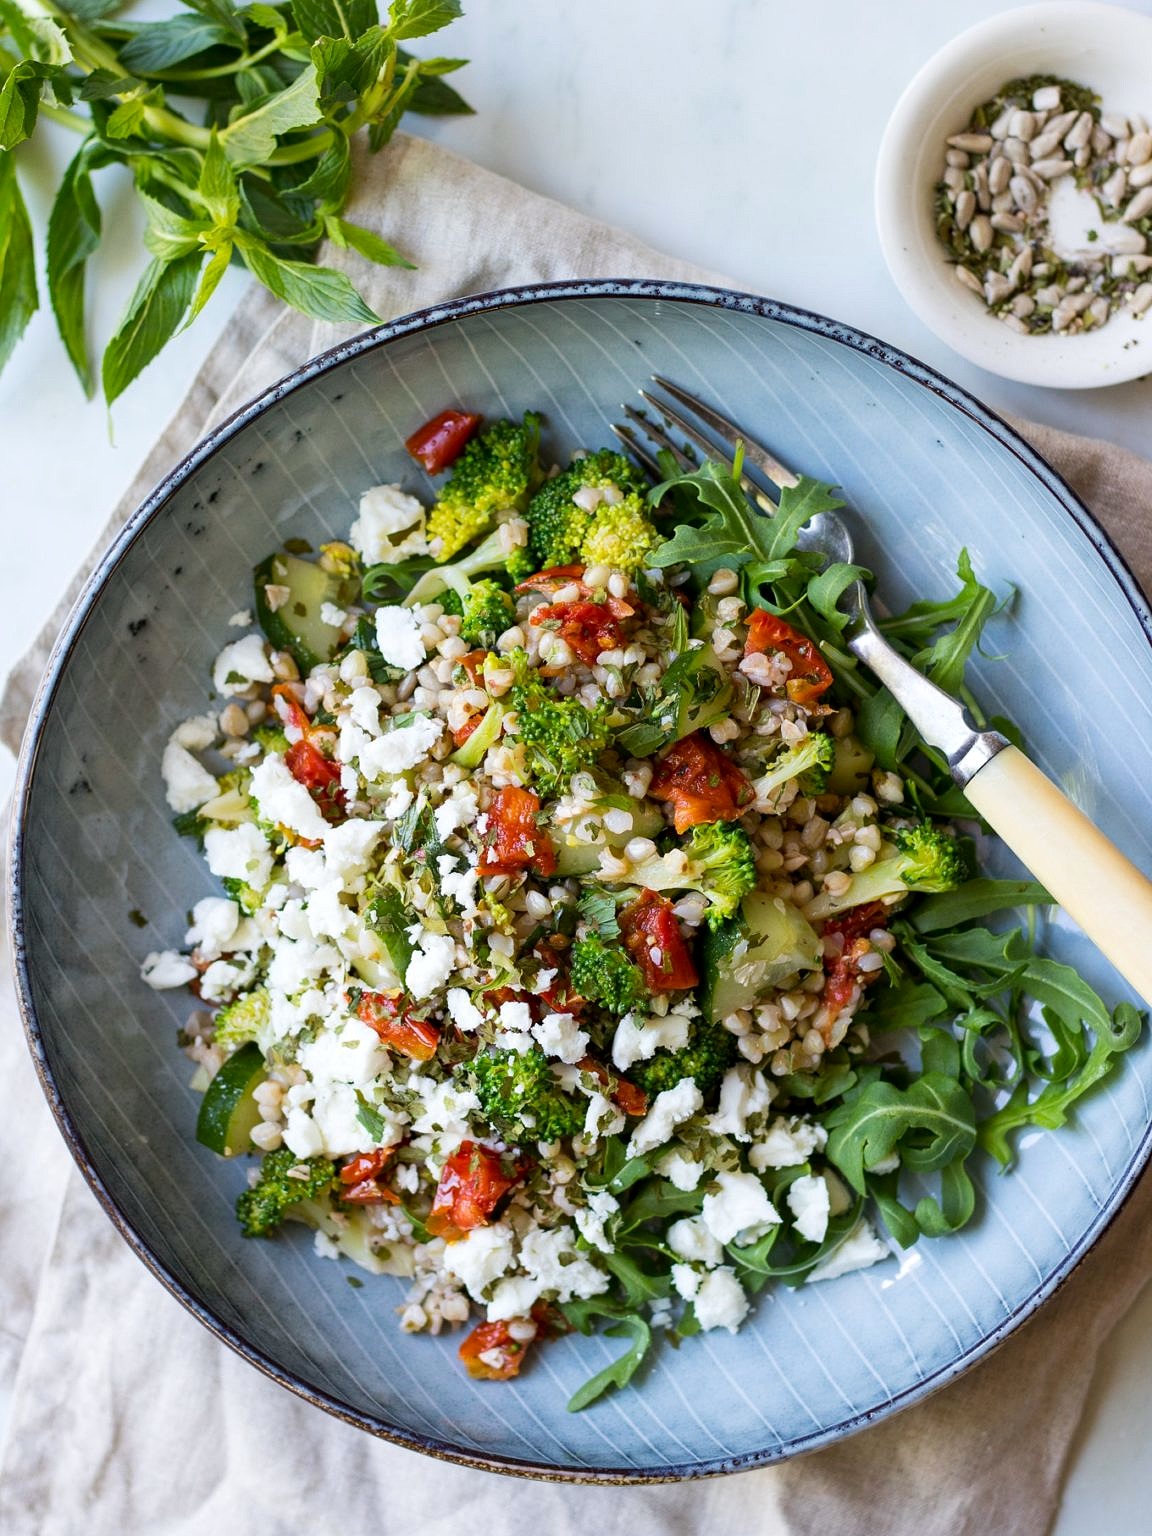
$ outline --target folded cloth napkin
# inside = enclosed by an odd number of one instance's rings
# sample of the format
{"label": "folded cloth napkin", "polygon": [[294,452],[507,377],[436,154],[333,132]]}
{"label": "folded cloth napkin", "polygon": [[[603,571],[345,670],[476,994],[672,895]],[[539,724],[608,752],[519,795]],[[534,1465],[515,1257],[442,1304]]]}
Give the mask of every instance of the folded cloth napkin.
{"label": "folded cloth napkin", "polygon": [[[70,1165],[39,1093],[20,1033],[9,962],[0,961],[0,1080],[9,1085],[0,1128],[0,1165],[26,1170],[0,1185],[0,1379],[15,1382],[0,1483],[0,1530],[8,1536],[206,1536],[219,1530],[358,1536],[403,1530],[431,1536],[467,1525],[501,1536],[532,1528],[551,1536],[594,1528],[604,1536],[636,1531],[671,1536],[721,1528],[773,1536],[960,1536],[997,1530],[1041,1536],[1052,1524],[1068,1449],[1082,1411],[1100,1342],[1137,1293],[1152,1261],[1152,1181],[1145,1180],[1101,1242],[1040,1316],[962,1380],[915,1407],[836,1446],[782,1466],[687,1485],[610,1488],[521,1483],[416,1456],[328,1418],[275,1385],[215,1341],[136,1262]],[[355,219],[386,234],[401,229],[417,271],[356,268],[375,310],[388,317],[468,292],[575,275],[709,279],[707,275],[417,139],[398,138],[383,155],[359,165]],[[344,338],[341,330],[309,321],[252,290],[105,531],[109,538],[151,486],[205,430],[298,363]],[[1097,513],[1147,588],[1152,586],[1152,465],[1110,446],[1019,424]],[[63,608],[9,681],[0,709],[0,733],[14,747]]]}

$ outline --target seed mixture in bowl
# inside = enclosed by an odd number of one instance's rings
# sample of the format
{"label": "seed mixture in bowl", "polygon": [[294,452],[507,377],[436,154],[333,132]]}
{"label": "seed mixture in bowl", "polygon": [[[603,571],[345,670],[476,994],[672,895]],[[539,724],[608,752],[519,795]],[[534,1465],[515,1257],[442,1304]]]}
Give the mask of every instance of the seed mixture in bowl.
{"label": "seed mixture in bowl", "polygon": [[[658,1337],[740,1327],[764,1285],[827,1281],[969,1221],[977,1200],[967,1164],[980,1144],[1006,1164],[1015,1127],[1056,1124],[1138,1035],[1140,1017],[1125,1004],[1111,1013],[1073,971],[1036,953],[1029,934],[987,918],[1048,899],[1033,882],[979,878],[972,865],[970,808],[895,705],[844,649],[837,597],[860,570],[820,562],[796,546],[805,522],[838,503],[830,487],[802,478],[767,519],[745,498],[737,465],[676,466],[658,488],[613,449],[578,454],[560,471],[542,449],[538,417],[491,423],[449,410],[407,443],[430,476],[451,471],[429,507],[401,484],[367,489],[345,541],[275,551],[255,570],[254,613],[240,612],[213,668],[214,711],[184,722],[169,740],[161,769],[179,831],[197,838],[225,893],[195,903],[186,949],[147,956],[144,980],[198,994],[181,1038],[204,1094],[196,1135],[221,1156],[261,1155],[236,1203],[242,1233],[266,1238],[287,1218],[313,1227],[317,1252],[409,1281],[399,1323],[411,1332],[469,1325],[458,1353],[474,1377],[508,1379],[556,1333],[607,1327],[625,1352],[571,1399],[574,1410],[630,1380]],[[961,692],[965,663],[997,603],[961,554],[958,592],[884,621],[892,640],[943,687]],[[1041,999],[1052,1034],[1030,1021],[1027,997]]]}
{"label": "seed mixture in bowl", "polygon": [[[976,108],[965,131],[948,138],[942,177],[936,188],[937,231],[954,264],[955,277],[1010,328],[1023,334],[1076,333],[1099,327],[1122,310],[1138,318],[1152,307],[1152,131],[1144,117],[1102,111],[1099,99],[1087,87],[1046,75],[1008,81],[993,99]],[[1093,199],[1093,215],[1087,228],[1075,203],[1078,193]],[[1058,236],[1054,214],[1057,200],[1064,200],[1067,234]]]}

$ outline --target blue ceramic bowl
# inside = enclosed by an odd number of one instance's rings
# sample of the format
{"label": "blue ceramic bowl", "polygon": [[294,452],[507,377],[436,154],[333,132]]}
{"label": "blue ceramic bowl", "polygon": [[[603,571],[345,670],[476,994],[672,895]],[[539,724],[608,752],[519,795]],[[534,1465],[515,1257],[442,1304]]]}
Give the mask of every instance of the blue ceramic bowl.
{"label": "blue ceramic bowl", "polygon": [[[188,1000],[149,992],[136,977],[145,952],[181,943],[187,909],[213,885],[196,850],[173,834],[157,769],[163,744],[176,722],[201,709],[228,616],[248,602],[248,568],[287,536],[343,535],[363,488],[384,480],[418,481],[401,441],[418,423],[455,401],[491,415],[541,408],[558,453],[607,441],[620,404],[654,371],[702,393],[762,435],[792,466],[840,484],[865,525],[860,551],[891,602],[948,591],[960,544],[992,585],[1018,584],[1022,597],[976,667],[984,700],[1024,724],[1035,756],[1139,863],[1152,864],[1152,794],[1144,768],[1152,742],[1152,624],[1134,581],[1086,511],[1026,443],[955,386],[880,343],[813,315],[735,293],[668,284],[592,282],[528,288],[455,303],[398,321],[308,364],[208,437],[155,491],[111,548],[66,625],[33,714],[18,790],[14,859],[16,956],[29,1037],[48,1097],[80,1167],[127,1241],[173,1293],[223,1340],[290,1388],[345,1419],[402,1444],[488,1468],[599,1481],[678,1477],[744,1469],[824,1444],[926,1395],[993,1348],[1051,1293],[1113,1217],[1148,1156],[1152,1054],[1142,1045],[1064,1132],[1026,1137],[1019,1168],[1006,1178],[980,1168],[981,1214],[965,1233],[832,1283],[766,1296],[740,1336],[710,1334],[663,1353],[636,1390],[611,1396],[578,1416],[564,1411],[569,1394],[620,1345],[571,1337],[542,1350],[522,1379],[500,1386],[470,1382],[459,1369],[452,1338],[403,1337],[394,1313],[403,1285],[388,1278],[349,1288],[344,1267],[315,1258],[303,1229],[274,1244],[242,1241],[231,1210],[243,1173],[194,1143],[195,1096],[173,1037]],[[1115,1000],[1125,988],[1079,933],[1057,920],[1044,943]]]}

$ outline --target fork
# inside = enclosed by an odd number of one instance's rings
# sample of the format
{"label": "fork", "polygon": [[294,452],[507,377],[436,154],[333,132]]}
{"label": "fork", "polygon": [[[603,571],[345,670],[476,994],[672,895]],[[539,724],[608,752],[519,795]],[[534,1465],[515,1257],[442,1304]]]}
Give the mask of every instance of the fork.
{"label": "fork", "polygon": [[[849,616],[844,636],[849,649],[888,688],[926,742],[944,754],[954,780],[976,810],[1146,1002],[1152,1005],[1152,884],[1048,776],[999,732],[977,728],[962,703],[940,689],[899,654],[878,629],[861,580],[848,586],[840,602]],[[719,442],[730,456],[743,444],[745,465],[778,489],[798,485],[798,477],[743,429],[672,382],[653,375],[658,390],[692,414],[695,423],[663,398],[641,389],[643,401],[706,457],[717,458]],[[646,415],[625,404],[627,423],[612,428],[628,452],[660,479],[665,478],[649,442],[669,451],[684,468],[695,465],[666,431]],[[823,555],[828,562],[853,562],[853,542],[848,524],[836,512],[822,512],[808,522],[797,539],[797,547]],[[776,503],[746,471],[741,477],[744,490],[768,516],[775,514]]]}

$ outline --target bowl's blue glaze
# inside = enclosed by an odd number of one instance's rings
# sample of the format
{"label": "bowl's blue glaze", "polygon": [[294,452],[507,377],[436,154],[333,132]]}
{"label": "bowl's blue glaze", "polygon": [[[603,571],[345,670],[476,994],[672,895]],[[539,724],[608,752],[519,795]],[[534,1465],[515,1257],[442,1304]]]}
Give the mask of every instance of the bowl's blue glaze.
{"label": "bowl's blue glaze", "polygon": [[[305,1232],[272,1244],[241,1240],[231,1213],[242,1171],[196,1146],[188,1065],[173,1044],[187,998],[150,992],[136,978],[143,954],[181,941],[187,908],[213,884],[194,847],[173,835],[157,769],[163,743],[176,722],[201,708],[230,614],[247,605],[250,566],[287,536],[343,536],[364,487],[395,478],[423,490],[401,439],[449,402],[492,414],[542,408],[558,452],[609,441],[608,424],[651,372],[665,373],[745,421],[793,466],[839,483],[867,526],[859,545],[891,602],[948,590],[958,546],[967,544],[984,579],[1021,588],[1014,618],[997,624],[978,674],[984,700],[1024,723],[1032,750],[1137,861],[1152,865],[1152,795],[1143,768],[1152,739],[1152,626],[1131,578],[1073,495],[1021,440],[955,387],[874,341],[812,316],[737,294],[652,283],[587,283],[524,290],[456,304],[390,325],[311,364],[230,421],[171,474],[117,540],[67,625],[36,708],[22,764],[13,865],[16,957],[31,1043],[53,1108],[85,1174],[135,1250],[207,1325],[277,1379],[359,1424],[409,1445],[492,1467],[591,1478],[681,1476],[748,1467],[824,1443],[922,1396],[994,1346],[1056,1287],[1114,1214],[1148,1155],[1152,1054],[1141,1046],[1065,1132],[1027,1137],[1018,1171],[1003,1179],[981,1168],[982,1214],[967,1232],[838,1282],[766,1296],[740,1336],[709,1335],[664,1353],[639,1387],[571,1417],[564,1401],[620,1345],[571,1337],[541,1350],[523,1379],[500,1387],[471,1383],[459,1369],[453,1339],[401,1336],[394,1311],[403,1287],[388,1278],[349,1288],[346,1268],[314,1257]],[[1046,943],[1114,998],[1124,994],[1113,972],[1077,933],[1058,923]]]}

